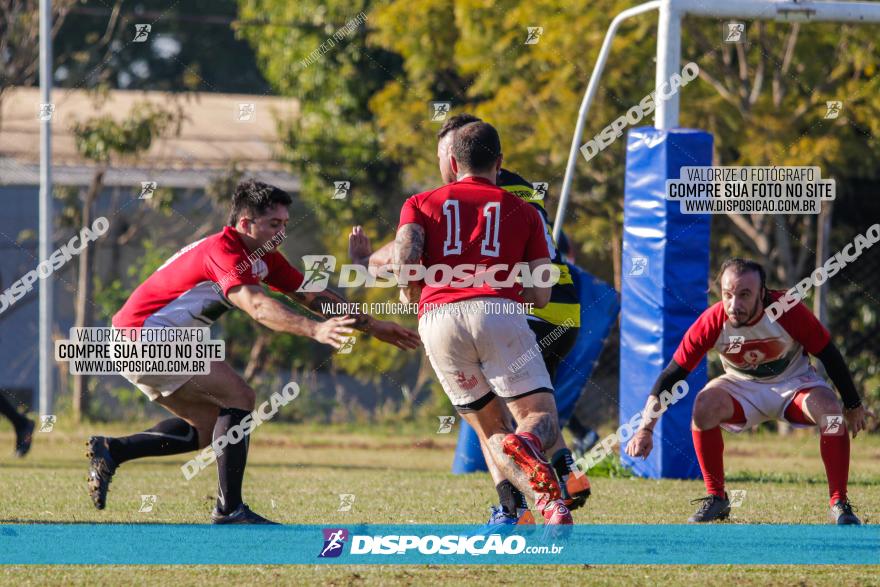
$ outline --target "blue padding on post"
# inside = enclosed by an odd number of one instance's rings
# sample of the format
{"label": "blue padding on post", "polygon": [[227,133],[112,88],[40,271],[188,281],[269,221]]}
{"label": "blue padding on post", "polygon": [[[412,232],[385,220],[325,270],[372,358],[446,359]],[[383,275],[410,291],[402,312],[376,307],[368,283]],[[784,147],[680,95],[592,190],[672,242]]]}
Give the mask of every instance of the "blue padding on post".
{"label": "blue padding on post", "polygon": [[[579,268],[569,264],[579,295],[581,307],[581,325],[575,345],[560,366],[554,383],[557,406],[560,422],[564,425],[570,417],[600,354],[620,307],[616,292],[612,287]],[[458,443],[453,462],[452,473],[459,474],[487,470],[475,431],[462,419]]]}
{"label": "blue padding on post", "polygon": [[[681,166],[707,166],[712,164],[712,135],[703,131],[690,129],[659,130],[652,128],[631,129],[628,137],[625,182],[620,367],[620,421],[622,425],[643,409],[646,398],[660,372],[667,365],[687,329],[707,306],[710,215],[684,215],[679,212],[679,203],[664,200],[666,179],[678,179]],[[654,430],[654,450],[646,460],[629,458],[622,452],[621,461],[641,477],[699,479],[700,472],[691,437],[690,422],[694,398],[706,382],[705,359],[688,379],[689,393],[665,413]]]}

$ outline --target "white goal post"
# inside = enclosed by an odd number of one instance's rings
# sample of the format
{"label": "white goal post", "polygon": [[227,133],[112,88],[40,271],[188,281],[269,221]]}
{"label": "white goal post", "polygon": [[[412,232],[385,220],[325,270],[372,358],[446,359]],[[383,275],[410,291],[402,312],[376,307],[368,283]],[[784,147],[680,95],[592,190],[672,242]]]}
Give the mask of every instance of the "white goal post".
{"label": "white goal post", "polygon": [[[576,128],[572,141],[553,229],[553,237],[558,243],[569,200],[575,165],[578,159],[586,119],[610,51],[611,44],[619,26],[626,19],[655,9],[659,10],[657,50],[656,87],[680,71],[681,51],[681,21],[687,15],[722,18],[739,18],[755,20],[775,20],[785,22],[839,22],[880,23],[880,2],[856,2],[777,0],[655,0],[624,10],[614,18],[607,32],[579,110]],[[655,128],[665,130],[677,127],[679,122],[679,92],[673,92],[670,100],[657,100],[655,114]]]}

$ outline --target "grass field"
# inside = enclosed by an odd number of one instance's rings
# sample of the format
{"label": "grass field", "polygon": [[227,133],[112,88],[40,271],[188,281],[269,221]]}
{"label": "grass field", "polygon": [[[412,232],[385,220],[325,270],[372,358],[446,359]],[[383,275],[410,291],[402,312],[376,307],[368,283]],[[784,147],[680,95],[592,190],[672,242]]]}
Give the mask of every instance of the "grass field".
{"label": "grass field", "polygon": [[[448,472],[456,436],[383,428],[354,430],[265,425],[252,438],[244,498],[255,511],[287,524],[424,523],[482,523],[496,497],[486,474],[455,476]],[[716,584],[777,585],[880,585],[880,567],[815,566],[811,567],[590,566],[440,567],[436,566],[258,567],[145,567],[33,566],[0,568],[0,582],[19,585],[71,584],[96,585],[141,584],[207,585],[238,579],[254,584],[396,585],[509,584],[531,583],[611,585],[628,583],[676,585],[699,581]],[[152,459],[124,464],[115,475],[105,512],[94,510],[86,494],[86,462],[83,445],[88,433],[124,433],[142,428],[132,425],[100,425],[91,430],[60,429],[38,435],[32,453],[24,460],[2,457],[0,517],[3,523],[84,522],[206,523],[213,501],[216,473],[212,467],[187,483],[179,470],[183,458]],[[732,523],[828,524],[827,491],[816,437],[808,432],[781,438],[770,434],[736,437],[725,435],[728,488],[747,490],[742,506],[733,510]],[[594,494],[586,508],[575,513],[575,523],[682,523],[693,510],[689,500],[704,495],[701,481],[652,481],[628,478],[592,477]],[[864,522],[875,524],[880,516],[880,437],[856,438],[851,469],[850,497]],[[142,493],[158,496],[152,513],[139,513]],[[338,512],[340,493],[355,494],[352,512]],[[12,447],[12,433],[0,434],[0,446]]]}

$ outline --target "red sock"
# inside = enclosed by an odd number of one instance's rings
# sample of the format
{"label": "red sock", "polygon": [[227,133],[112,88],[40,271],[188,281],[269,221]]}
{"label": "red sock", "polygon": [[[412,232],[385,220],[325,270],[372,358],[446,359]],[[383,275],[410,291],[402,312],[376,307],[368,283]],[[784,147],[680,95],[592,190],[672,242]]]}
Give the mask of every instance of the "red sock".
{"label": "red sock", "polygon": [[837,500],[846,500],[847,494],[847,486],[850,457],[850,440],[847,429],[843,427],[843,434],[837,435],[820,435],[820,453],[825,466],[829,488],[830,502],[832,506]]}
{"label": "red sock", "polygon": [[724,498],[725,494],[724,487],[724,474],[723,455],[724,445],[720,427],[716,427],[709,430],[692,430],[692,434],[694,445],[708,494]]}

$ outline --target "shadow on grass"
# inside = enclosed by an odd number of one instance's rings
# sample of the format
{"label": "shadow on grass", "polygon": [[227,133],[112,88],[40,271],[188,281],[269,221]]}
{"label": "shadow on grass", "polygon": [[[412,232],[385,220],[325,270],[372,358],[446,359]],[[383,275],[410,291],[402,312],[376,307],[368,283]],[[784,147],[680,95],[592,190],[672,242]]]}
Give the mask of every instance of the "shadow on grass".
{"label": "shadow on grass", "polygon": [[209,526],[213,527],[215,525],[208,523],[204,524],[184,523],[162,522],[117,522],[79,521],[53,521],[25,519],[0,519],[0,525],[89,525],[112,526],[152,526],[156,525],[177,526]]}
{"label": "shadow on grass", "polygon": [[[339,469],[359,471],[380,471],[387,472],[391,470],[402,473],[423,473],[434,469],[422,468],[423,469],[394,467],[380,464],[372,465],[317,463],[274,462],[251,462],[246,466],[251,469],[277,468],[316,469]],[[80,463],[75,463],[68,461],[49,462],[43,461],[18,461],[0,464],[0,470],[7,469],[19,469],[55,471],[64,470],[82,470],[88,468],[88,460],[84,457]],[[179,468],[186,461],[166,461],[150,459],[137,461],[134,467],[126,466],[124,472],[137,467],[170,468]],[[209,469],[214,469],[214,465],[210,465]]]}
{"label": "shadow on grass", "polygon": [[[742,471],[731,474],[725,474],[725,482],[776,483],[801,484],[812,485],[827,485],[827,479],[823,476],[819,477],[815,476],[806,476],[793,473],[774,473]],[[876,486],[880,485],[880,478],[871,478],[857,477],[848,479],[847,486]]]}

